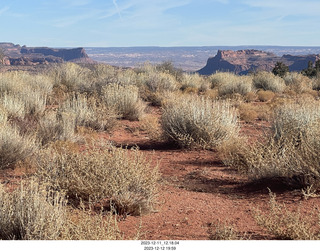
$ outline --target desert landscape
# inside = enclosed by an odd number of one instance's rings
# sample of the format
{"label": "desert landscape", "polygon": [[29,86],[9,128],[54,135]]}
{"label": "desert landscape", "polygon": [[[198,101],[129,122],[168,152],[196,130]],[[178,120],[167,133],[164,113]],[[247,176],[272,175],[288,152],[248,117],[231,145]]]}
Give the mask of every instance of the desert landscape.
{"label": "desert landscape", "polygon": [[[138,67],[123,68],[95,62],[90,59],[83,48],[68,49],[32,48],[5,43],[0,69],[0,239],[7,240],[318,240],[320,236],[319,188],[320,112],[320,62],[317,56],[296,56],[298,63],[288,56],[282,61],[275,55],[261,51],[219,51],[213,64],[208,63],[206,67],[213,67],[211,73],[187,72],[175,67],[170,61],[157,64],[144,63]],[[222,67],[226,65],[244,65],[244,60],[248,65],[233,71]],[[294,71],[289,65],[298,65],[302,68]]]}

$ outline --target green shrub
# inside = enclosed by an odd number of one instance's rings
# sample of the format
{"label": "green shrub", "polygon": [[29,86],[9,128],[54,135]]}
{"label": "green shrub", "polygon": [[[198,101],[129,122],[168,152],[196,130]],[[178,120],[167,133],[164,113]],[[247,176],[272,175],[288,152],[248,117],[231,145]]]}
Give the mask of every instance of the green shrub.
{"label": "green shrub", "polygon": [[227,102],[222,102],[214,101],[196,96],[182,95],[184,96],[175,96],[167,102],[164,108],[161,120],[161,122],[165,137],[169,142],[173,142],[181,147],[190,147],[198,145],[207,148],[215,147],[225,141],[237,135],[239,129],[235,112]]}

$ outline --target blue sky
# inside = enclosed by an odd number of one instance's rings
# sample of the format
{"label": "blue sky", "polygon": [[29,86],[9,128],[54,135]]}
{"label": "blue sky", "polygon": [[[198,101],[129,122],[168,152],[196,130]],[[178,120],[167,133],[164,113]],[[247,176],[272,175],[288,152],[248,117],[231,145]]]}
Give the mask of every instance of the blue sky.
{"label": "blue sky", "polygon": [[315,0],[0,0],[0,41],[10,42],[30,46],[49,46],[53,47],[98,46],[106,47],[113,46],[204,46],[227,45],[277,45],[300,46],[320,46],[320,0]]}

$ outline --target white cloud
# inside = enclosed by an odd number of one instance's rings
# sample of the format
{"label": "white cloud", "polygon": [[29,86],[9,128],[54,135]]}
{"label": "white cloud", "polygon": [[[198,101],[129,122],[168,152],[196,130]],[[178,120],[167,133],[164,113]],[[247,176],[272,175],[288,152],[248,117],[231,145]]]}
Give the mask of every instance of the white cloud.
{"label": "white cloud", "polygon": [[261,8],[263,8],[263,11],[268,11],[272,10],[273,12],[278,14],[282,13],[282,15],[297,15],[318,16],[319,14],[320,7],[320,3],[319,1],[307,0],[302,1],[300,0],[267,0],[269,1],[261,0],[243,0],[242,2],[250,7]]}
{"label": "white cloud", "polygon": [[11,8],[8,7],[4,7],[0,9],[0,15],[1,15],[6,12]]}

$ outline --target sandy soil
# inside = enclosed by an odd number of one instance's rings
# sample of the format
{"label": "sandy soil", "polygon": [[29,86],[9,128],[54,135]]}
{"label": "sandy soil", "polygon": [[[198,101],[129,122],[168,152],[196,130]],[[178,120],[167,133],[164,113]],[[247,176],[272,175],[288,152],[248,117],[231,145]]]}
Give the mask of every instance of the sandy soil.
{"label": "sandy soil", "polygon": [[[296,209],[300,204],[304,215],[308,215],[310,210],[320,205],[320,198],[312,198],[305,201],[300,190],[286,190],[274,184],[256,184],[249,181],[245,176],[241,176],[237,171],[223,165],[215,151],[201,150],[182,150],[173,148],[165,144],[153,141],[149,138],[147,133],[139,129],[140,123],[122,120],[113,133],[100,133],[101,137],[112,141],[119,146],[138,146],[145,155],[151,158],[154,164],[159,163],[161,175],[158,203],[154,212],[141,216],[127,216],[119,222],[120,229],[127,239],[135,238],[139,231],[139,239],[160,240],[207,240],[212,239],[212,230],[219,222],[233,227],[238,233],[238,237],[244,239],[274,239],[274,237],[258,226],[254,220],[253,214],[254,208],[268,210],[269,194],[268,187],[276,193],[278,202],[285,203],[289,209]],[[242,133],[255,137],[268,127],[268,123],[257,121],[252,124],[243,124]],[[20,181],[22,170],[17,169],[13,170],[1,170],[0,177],[2,183],[14,183]],[[153,116],[159,116],[158,110]]]}
{"label": "sandy soil", "polygon": [[[253,214],[254,209],[268,210],[270,198],[268,187],[276,194],[278,202],[285,203],[288,209],[296,209],[300,204],[306,214],[312,209],[320,205],[320,198],[304,199],[300,190],[288,190],[276,184],[264,183],[255,184],[245,177],[240,175],[237,171],[223,165],[215,151],[201,150],[182,150],[171,148],[164,144],[153,142],[146,133],[139,131],[139,122],[122,121],[118,129],[107,136],[117,145],[137,146],[148,156],[153,159],[154,163],[158,161],[162,178],[160,182],[159,204],[155,212],[138,217],[134,216],[128,216],[119,224],[120,228],[128,238],[133,238],[139,229],[140,239],[167,240],[207,240],[212,238],[212,230],[219,223],[231,226],[238,232],[238,237],[242,239],[274,239],[274,236],[270,235],[256,224]],[[242,124],[242,133],[256,137],[270,126],[265,122],[257,121],[252,124]]]}

